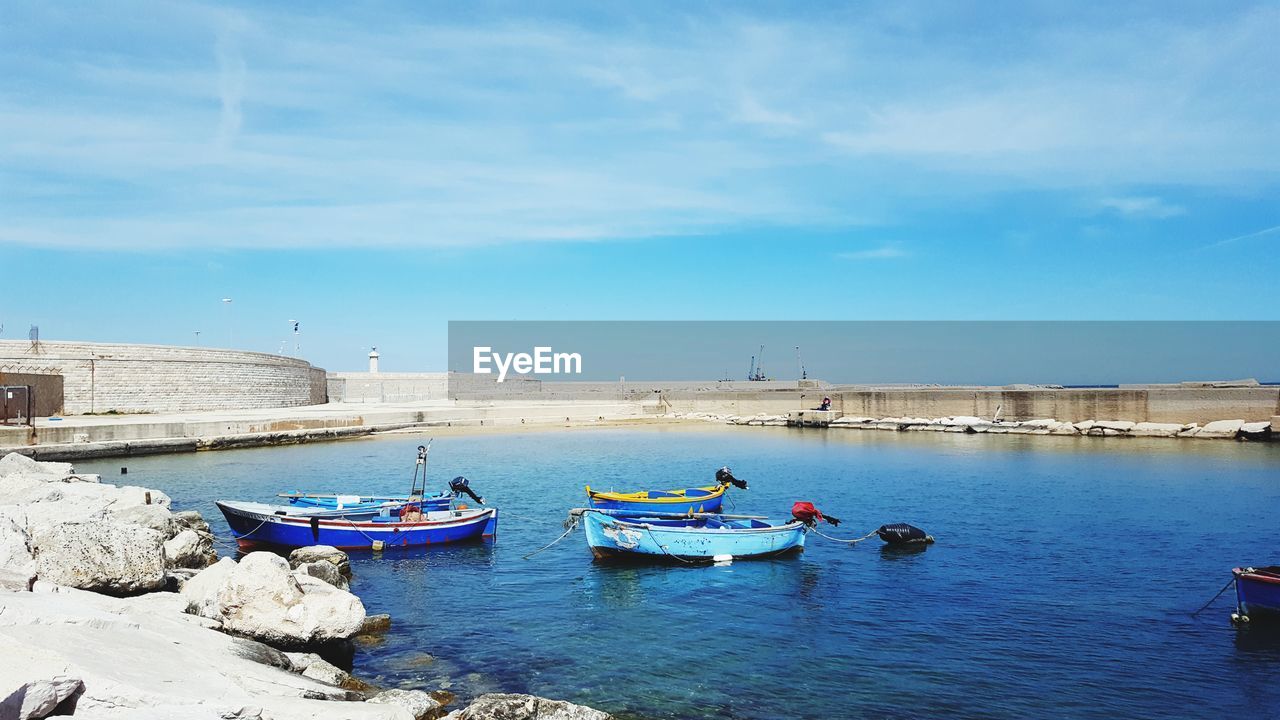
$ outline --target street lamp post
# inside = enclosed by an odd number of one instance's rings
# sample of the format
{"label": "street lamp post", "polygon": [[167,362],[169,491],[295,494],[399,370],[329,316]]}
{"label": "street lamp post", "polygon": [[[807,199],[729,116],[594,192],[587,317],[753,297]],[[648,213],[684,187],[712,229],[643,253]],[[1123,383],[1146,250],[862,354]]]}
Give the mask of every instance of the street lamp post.
{"label": "street lamp post", "polygon": [[234,347],[234,336],[233,325],[231,315],[231,304],[233,301],[230,297],[225,297],[220,300],[226,309],[226,316],[228,335],[228,348]]}

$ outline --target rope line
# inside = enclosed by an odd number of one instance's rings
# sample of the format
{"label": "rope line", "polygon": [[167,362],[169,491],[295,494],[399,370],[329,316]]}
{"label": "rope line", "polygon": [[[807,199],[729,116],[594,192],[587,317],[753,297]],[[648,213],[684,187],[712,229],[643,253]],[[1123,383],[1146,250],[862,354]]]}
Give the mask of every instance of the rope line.
{"label": "rope line", "polygon": [[547,545],[526,555],[522,556],[522,559],[528,559],[550,548],[565,538],[577,528],[579,520],[575,516],[564,533]]}
{"label": "rope line", "polygon": [[820,536],[829,540],[836,542],[852,545],[870,538],[876,535],[878,531],[873,531],[861,537],[854,539],[843,539],[829,536],[818,530],[815,523],[815,526],[810,527],[810,530]]}
{"label": "rope line", "polygon": [[1236,582],[1234,576],[1219,592],[1203,606],[1191,614],[1193,618],[1206,609],[1211,605],[1230,587]]}

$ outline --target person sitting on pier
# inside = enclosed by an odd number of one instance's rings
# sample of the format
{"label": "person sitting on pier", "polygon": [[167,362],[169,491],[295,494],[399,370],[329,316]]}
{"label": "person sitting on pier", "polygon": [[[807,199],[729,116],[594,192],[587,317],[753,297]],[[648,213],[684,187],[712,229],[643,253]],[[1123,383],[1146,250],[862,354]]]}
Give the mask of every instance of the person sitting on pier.
{"label": "person sitting on pier", "polygon": [[825,411],[829,411],[831,408],[831,401],[830,397],[824,396],[819,406],[818,410]]}

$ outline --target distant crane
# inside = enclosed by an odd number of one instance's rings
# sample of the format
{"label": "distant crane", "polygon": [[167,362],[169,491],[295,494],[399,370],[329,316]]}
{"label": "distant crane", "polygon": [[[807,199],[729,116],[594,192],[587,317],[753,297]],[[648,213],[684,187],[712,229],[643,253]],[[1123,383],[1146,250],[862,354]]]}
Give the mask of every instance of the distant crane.
{"label": "distant crane", "polygon": [[763,357],[764,345],[761,344],[758,356],[752,356],[751,363],[747,379],[750,381],[763,381],[767,380],[763,372]]}

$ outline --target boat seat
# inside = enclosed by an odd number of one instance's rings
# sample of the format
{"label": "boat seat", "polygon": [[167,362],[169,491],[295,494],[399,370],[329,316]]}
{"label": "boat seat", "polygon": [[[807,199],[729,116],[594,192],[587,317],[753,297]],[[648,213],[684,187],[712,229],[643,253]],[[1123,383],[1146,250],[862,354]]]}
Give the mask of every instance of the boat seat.
{"label": "boat seat", "polygon": [[679,495],[675,493],[663,491],[658,491],[652,490],[648,492],[648,496],[650,499],[659,498],[664,498],[679,497]]}

